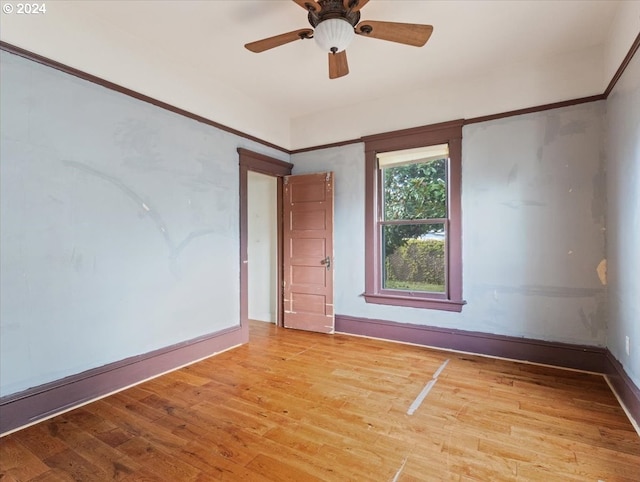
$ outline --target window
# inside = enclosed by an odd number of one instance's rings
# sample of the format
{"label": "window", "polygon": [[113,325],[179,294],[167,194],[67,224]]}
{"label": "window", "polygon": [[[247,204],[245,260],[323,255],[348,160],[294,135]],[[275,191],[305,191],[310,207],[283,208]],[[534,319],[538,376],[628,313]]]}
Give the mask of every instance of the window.
{"label": "window", "polygon": [[462,298],[461,224],[460,194],[461,190],[461,154],[462,120],[384,134],[364,138],[366,155],[366,289],[364,295],[367,302],[372,303],[435,309],[460,312],[464,302]]}
{"label": "window", "polygon": [[449,155],[447,143],[433,146],[377,154],[381,209],[380,218],[382,288],[414,292],[445,293],[445,286],[447,258],[445,254],[447,215],[447,171]]}

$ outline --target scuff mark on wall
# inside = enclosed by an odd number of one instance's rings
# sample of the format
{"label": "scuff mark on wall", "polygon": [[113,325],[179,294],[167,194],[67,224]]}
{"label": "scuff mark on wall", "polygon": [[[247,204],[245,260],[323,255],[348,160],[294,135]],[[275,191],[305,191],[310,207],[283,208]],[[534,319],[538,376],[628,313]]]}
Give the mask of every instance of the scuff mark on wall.
{"label": "scuff mark on wall", "polygon": [[596,269],[599,278],[602,285],[607,285],[607,261],[606,259],[602,259],[598,265]]}
{"label": "scuff mark on wall", "polygon": [[605,155],[601,153],[597,171],[593,177],[593,195],[591,203],[591,212],[594,223],[603,223],[605,218],[606,208],[606,178],[605,159]]}
{"label": "scuff mark on wall", "polygon": [[166,229],[164,221],[159,213],[152,209],[148,208],[148,205],[143,198],[117,178],[80,162],[66,160],[61,161],[66,165],[97,177],[106,181],[117,188],[136,204],[137,207],[141,207],[157,227],[171,251],[174,249],[174,244]]}
{"label": "scuff mark on wall", "polygon": [[528,296],[536,296],[558,298],[590,298],[603,293],[603,289],[585,288],[577,288],[558,286],[526,285],[513,286],[501,285],[492,285],[487,288],[501,293],[518,294]]}
{"label": "scuff mark on wall", "polygon": [[588,124],[586,121],[580,120],[569,120],[563,123],[558,115],[549,114],[547,117],[545,125],[545,136],[544,141],[545,145],[552,144],[558,137],[563,136],[577,134],[583,134],[587,131]]}
{"label": "scuff mark on wall", "polygon": [[[64,164],[104,180],[116,187],[130,199],[135,203],[135,205],[143,210],[143,215],[149,217],[160,233],[169,250],[170,269],[175,276],[179,278],[179,274],[176,263],[178,257],[190,242],[199,237],[215,233],[215,229],[206,229],[190,232],[180,243],[176,245],[168,229],[164,220],[158,211],[152,208],[150,202],[144,200],[142,197],[116,177],[79,162],[67,160],[62,160]],[[78,261],[76,261],[76,272],[82,265],[82,260],[80,256],[78,267]]]}
{"label": "scuff mark on wall", "polygon": [[70,261],[69,261],[71,266],[72,265],[75,271],[79,273],[82,269],[83,265],[83,258],[82,254],[75,252],[77,251],[75,246],[74,246],[71,254]]}
{"label": "scuff mark on wall", "polygon": [[82,254],[78,254],[75,258],[74,263],[74,269],[77,273],[78,272],[82,271],[83,265],[83,258]]}
{"label": "scuff mark on wall", "polygon": [[521,207],[543,207],[547,205],[546,203],[538,201],[530,200],[511,200],[500,203],[503,205],[508,207],[512,209],[517,209]]}
{"label": "scuff mark on wall", "polygon": [[189,245],[188,244],[196,238],[211,234],[213,234],[217,231],[213,229],[203,229],[201,230],[193,231],[188,234],[176,247],[172,252],[171,257],[173,259],[177,259],[177,258],[183,250],[185,248]]}
{"label": "scuff mark on wall", "polygon": [[114,144],[120,146],[124,154],[123,164],[138,169],[158,169],[160,155],[157,147],[159,143],[157,138],[158,134],[140,119],[133,119],[129,118],[119,122],[118,129],[114,134]]}
{"label": "scuff mark on wall", "polygon": [[606,327],[605,317],[606,315],[606,309],[604,303],[599,303],[595,312],[589,314],[585,313],[584,309],[582,307],[579,311],[579,315],[582,325],[587,328],[593,337],[597,336],[598,332]]}

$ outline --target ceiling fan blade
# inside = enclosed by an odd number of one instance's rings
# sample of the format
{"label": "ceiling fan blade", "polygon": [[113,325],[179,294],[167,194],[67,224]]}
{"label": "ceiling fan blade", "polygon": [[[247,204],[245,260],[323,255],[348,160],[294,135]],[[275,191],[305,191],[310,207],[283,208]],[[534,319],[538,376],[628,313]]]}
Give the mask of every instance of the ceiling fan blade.
{"label": "ceiling fan blade", "polygon": [[312,12],[320,12],[321,8],[319,4],[316,1],[312,0],[293,0],[294,2],[306,10]]}
{"label": "ceiling fan blade", "polygon": [[343,0],[343,5],[345,9],[355,12],[360,10],[363,7],[370,1],[368,0]]}
{"label": "ceiling fan blade", "polygon": [[362,21],[356,26],[355,33],[360,35],[404,44],[421,47],[426,43],[432,34],[433,28],[431,25],[401,23],[378,21]]}
{"label": "ceiling fan blade", "polygon": [[337,53],[329,53],[329,78],[332,79],[338,78],[347,75],[349,71],[346,53],[346,49],[342,51]]}
{"label": "ceiling fan blade", "polygon": [[259,53],[294,41],[311,38],[313,37],[313,29],[301,29],[271,37],[245,44],[245,48],[255,53]]}

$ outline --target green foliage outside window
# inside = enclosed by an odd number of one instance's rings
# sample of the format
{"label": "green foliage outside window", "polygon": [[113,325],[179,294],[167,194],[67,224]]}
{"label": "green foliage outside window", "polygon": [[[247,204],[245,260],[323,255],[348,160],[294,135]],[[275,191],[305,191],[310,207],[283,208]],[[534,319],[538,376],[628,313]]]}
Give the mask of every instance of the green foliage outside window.
{"label": "green foliage outside window", "polygon": [[383,169],[384,221],[416,220],[421,222],[409,224],[384,224],[383,229],[383,240],[385,265],[384,287],[388,289],[398,289],[418,291],[443,292],[445,282],[445,244],[443,239],[432,239],[434,235],[444,235],[444,223],[424,223],[429,219],[442,219],[447,217],[446,158],[428,162],[390,167]]}
{"label": "green foliage outside window", "polygon": [[[384,193],[384,221],[401,220],[412,220],[446,218],[446,158],[426,163],[412,164],[384,169],[383,173]],[[400,246],[404,244],[404,240],[423,236],[434,230],[434,224],[412,224],[410,225],[396,225],[391,229],[386,229],[384,242],[386,255],[390,255]]]}
{"label": "green foliage outside window", "polygon": [[430,239],[423,240],[419,239],[409,239],[393,253],[386,258],[386,288],[416,291],[443,292],[445,284],[445,245],[444,240]]}

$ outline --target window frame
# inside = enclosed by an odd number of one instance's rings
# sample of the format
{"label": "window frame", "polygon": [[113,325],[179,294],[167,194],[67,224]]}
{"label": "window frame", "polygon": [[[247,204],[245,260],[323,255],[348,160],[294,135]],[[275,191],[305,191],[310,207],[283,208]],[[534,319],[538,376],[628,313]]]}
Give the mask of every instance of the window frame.
{"label": "window frame", "polygon": [[[363,137],[365,149],[365,291],[363,295],[367,303],[460,312],[465,302],[462,297],[462,245],[461,200],[462,162],[461,153],[463,120],[454,121]],[[382,285],[382,248],[381,244],[382,198],[381,173],[378,167],[377,153],[388,152],[416,148],[445,143],[449,144],[449,162],[447,172],[447,216],[445,224],[446,271],[445,276],[445,293],[418,292],[384,289]]]}

